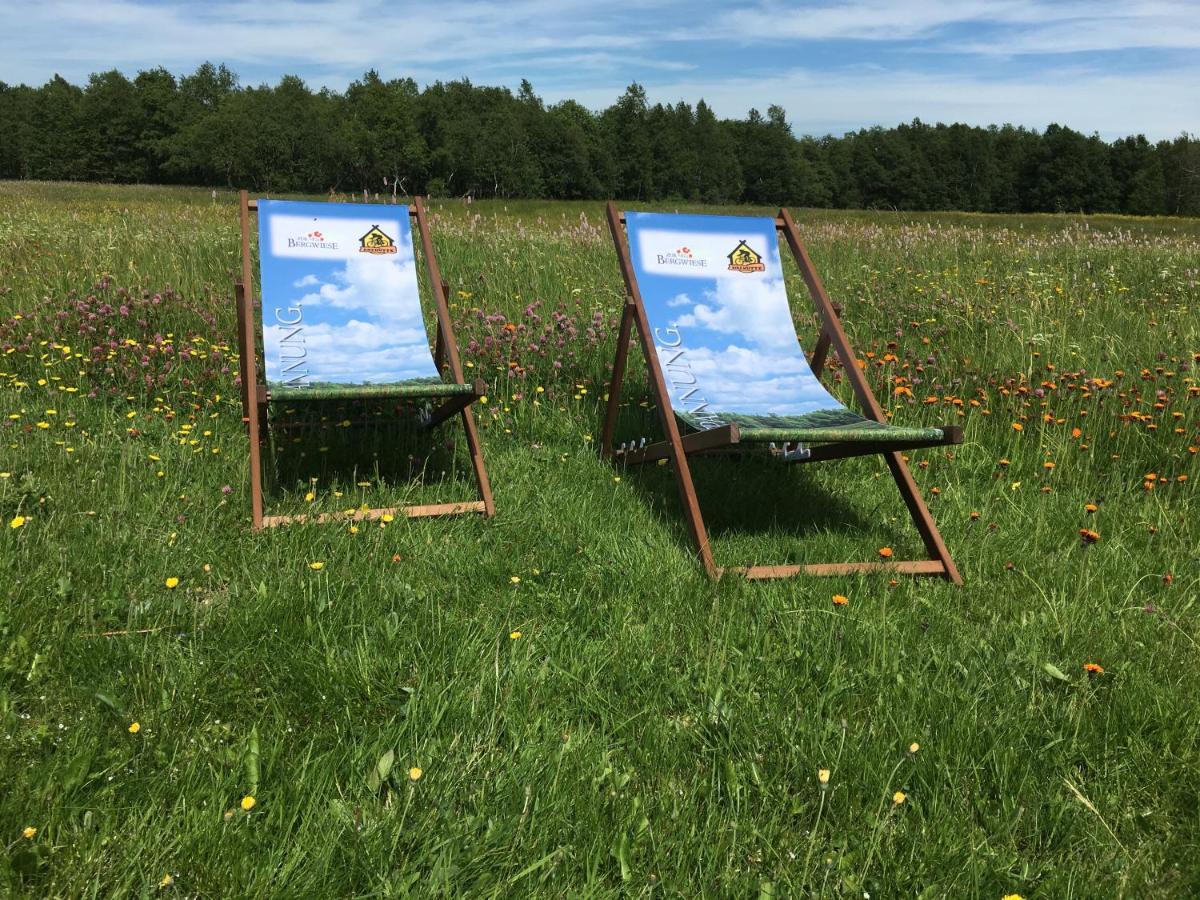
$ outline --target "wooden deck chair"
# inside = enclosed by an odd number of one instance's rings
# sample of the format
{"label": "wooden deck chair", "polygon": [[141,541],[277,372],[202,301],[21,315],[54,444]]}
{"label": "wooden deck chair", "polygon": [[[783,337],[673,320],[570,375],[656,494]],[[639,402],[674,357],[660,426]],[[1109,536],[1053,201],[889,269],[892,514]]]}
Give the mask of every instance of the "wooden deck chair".
{"label": "wooden deck chair", "polygon": [[[714,579],[729,571],[754,580],[804,575],[839,575],[875,569],[918,575],[938,575],[958,585],[962,581],[900,451],[961,443],[961,427],[913,428],[888,425],[787,210],[773,218],[622,213],[609,202],[607,216],[627,290],[601,443],[602,456],[631,465],[668,458],[673,466],[691,534],[707,573]],[[929,560],[753,566],[723,569],[715,564],[688,464],[688,455],[728,453],[758,447],[784,462],[801,463],[883,453],[928,553]],[[666,441],[615,448],[613,444],[631,329],[636,327]],[[822,330],[810,361],[798,343],[783,279],[777,231],[782,232],[811,295]],[[853,412],[831,396],[818,379],[830,348],[837,354],[865,415]]]}
{"label": "wooden deck chair", "polygon": [[[251,200],[241,191],[242,277],[235,283],[243,416],[249,434],[252,521],[254,529],[307,520],[306,516],[264,516],[262,446],[268,436],[268,404],[273,400],[297,401],[376,397],[439,401],[421,420],[429,429],[460,413],[478,490],[479,501],[359,510],[352,519],[376,519],[387,514],[417,517],[477,513],[494,516],[494,502],[470,406],[487,391],[483,381],[465,382],[447,304],[448,287],[441,279],[421,197],[410,206]],[[415,222],[436,303],[436,345],[431,356],[421,308],[410,218]],[[257,351],[259,317],[254,313],[250,214],[258,214],[265,382],[261,377]],[[314,521],[324,521],[341,516],[320,515]]]}

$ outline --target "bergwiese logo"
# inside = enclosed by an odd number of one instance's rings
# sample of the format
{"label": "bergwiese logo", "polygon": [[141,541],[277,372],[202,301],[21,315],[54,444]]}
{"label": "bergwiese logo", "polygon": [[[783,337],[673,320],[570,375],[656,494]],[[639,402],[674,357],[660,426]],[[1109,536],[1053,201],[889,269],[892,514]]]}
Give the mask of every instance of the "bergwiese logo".
{"label": "bergwiese logo", "polygon": [[670,266],[677,266],[691,268],[707,268],[708,264],[707,260],[700,258],[696,258],[692,250],[686,245],[677,248],[673,251],[654,254],[659,265]]}
{"label": "bergwiese logo", "polygon": [[339,244],[335,241],[327,241],[320,230],[314,230],[304,235],[287,238],[287,248],[295,248],[325,250],[338,250]]}

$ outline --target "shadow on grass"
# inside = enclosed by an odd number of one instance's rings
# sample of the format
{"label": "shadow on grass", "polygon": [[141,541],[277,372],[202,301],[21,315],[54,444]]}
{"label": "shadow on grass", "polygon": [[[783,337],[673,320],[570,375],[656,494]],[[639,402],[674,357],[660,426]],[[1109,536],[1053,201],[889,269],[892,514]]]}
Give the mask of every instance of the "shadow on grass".
{"label": "shadow on grass", "polygon": [[473,494],[475,485],[460,418],[456,415],[429,431],[419,420],[419,411],[425,407],[418,402],[372,399],[353,400],[337,399],[272,404],[268,414],[270,425],[264,492],[266,502],[294,500],[316,482],[329,489],[339,485],[363,487],[367,483],[389,494]]}
{"label": "shadow on grass", "polygon": [[[798,538],[824,533],[861,533],[874,530],[878,523],[865,517],[861,506],[853,505],[833,494],[802,466],[785,464],[761,454],[750,452],[742,455],[719,457],[689,457],[689,464],[705,524],[711,539],[751,537],[782,534]],[[673,524],[681,539],[689,545],[683,507],[673,470],[668,466],[649,464],[628,468],[628,483],[661,515]]]}
{"label": "shadow on grass", "polygon": [[[713,547],[719,562],[730,553],[741,554],[756,546],[773,562],[798,561],[799,542],[807,538],[841,546],[880,530],[880,507],[900,511],[900,497],[888,478],[880,493],[861,489],[871,479],[870,462],[861,459],[803,465],[787,464],[769,456],[765,448],[734,455],[689,457],[689,464],[709,539],[726,545]],[[679,542],[690,550],[692,546],[674,473],[669,465],[648,464],[624,470],[625,480],[672,528]],[[645,394],[635,385],[626,396],[633,401],[621,410],[615,431],[619,448],[622,439],[643,435],[648,443],[663,439],[657,411],[638,400]],[[855,485],[851,490],[837,491],[838,482]],[[837,471],[836,481],[829,477],[834,467]],[[774,559],[780,553],[787,559]],[[840,551],[828,548],[835,556]]]}

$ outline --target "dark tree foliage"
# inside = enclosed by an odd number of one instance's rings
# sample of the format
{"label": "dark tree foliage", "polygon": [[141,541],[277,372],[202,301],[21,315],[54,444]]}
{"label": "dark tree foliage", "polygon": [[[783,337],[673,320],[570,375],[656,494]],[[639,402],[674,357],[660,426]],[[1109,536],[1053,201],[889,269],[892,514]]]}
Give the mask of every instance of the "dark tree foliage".
{"label": "dark tree foliage", "polygon": [[57,76],[41,87],[0,84],[0,178],[225,185],[279,192],[368,191],[374,194],[536,198],[666,200],[835,207],[1012,212],[1116,212],[1140,215],[1200,215],[1200,139],[1188,134],[1154,144],[1139,134],[1110,143],[1056,124],[1042,132],[1009,125],[980,127],[913,122],[892,128],[872,127],[838,137],[796,137],[778,105],[738,120],[719,120],[705,102],[649,105],[644,87],[634,83],[608,108],[595,114],[572,100],[547,106],[525,81],[517,92],[462,80],[420,88],[411,78],[385,80],[373,70],[341,92],[312,90],[298,77],[286,76],[275,85],[243,86],[228,68],[207,63],[180,79],[161,67],[139,73],[132,81],[116,70],[95,74],[80,88]]}

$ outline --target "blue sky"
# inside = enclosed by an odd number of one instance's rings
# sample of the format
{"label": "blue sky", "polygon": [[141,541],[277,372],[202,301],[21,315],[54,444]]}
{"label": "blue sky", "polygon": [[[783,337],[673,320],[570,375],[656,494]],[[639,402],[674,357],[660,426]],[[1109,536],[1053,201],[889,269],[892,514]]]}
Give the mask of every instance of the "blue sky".
{"label": "blue sky", "polygon": [[1040,128],[1053,121],[1110,138],[1139,131],[1154,139],[1200,130],[1200,0],[1124,0],[1117,2],[1030,0],[848,0],[844,2],[598,2],[594,0],[510,0],[500,3],[261,0],[256,2],[157,0],[5,0],[0,5],[0,81],[40,84],[56,73],[80,83],[91,72],[116,67],[130,74],[159,64],[183,74],[203,61],[225,62],[249,84],[276,80],[282,73],[298,74],[312,85],[339,89],[373,66],[386,77],[411,76],[421,83],[467,77],[478,83],[516,86],[526,77],[549,102],[571,97],[594,109],[606,106],[634,79],[645,85],[652,101],[707,100],[721,116],[742,117],[750,107],[784,106],[797,133],[821,134],[910,120],[1022,124]]}
{"label": "blue sky", "polygon": [[[704,428],[703,414],[723,412],[762,415],[801,415],[815,411],[844,409],[813,376],[796,338],[781,267],[775,223],[772,218],[630,213],[626,214],[631,258],[674,410],[696,416]],[[731,271],[728,256],[744,242],[758,260],[749,270]]]}
{"label": "blue sky", "polygon": [[[319,381],[347,384],[385,384],[419,378],[437,378],[422,315],[407,206],[259,201],[263,329],[267,382],[275,387],[281,381],[296,387]],[[360,238],[377,225],[394,242],[395,252],[378,254],[360,252]]]}

